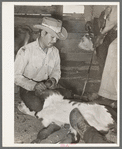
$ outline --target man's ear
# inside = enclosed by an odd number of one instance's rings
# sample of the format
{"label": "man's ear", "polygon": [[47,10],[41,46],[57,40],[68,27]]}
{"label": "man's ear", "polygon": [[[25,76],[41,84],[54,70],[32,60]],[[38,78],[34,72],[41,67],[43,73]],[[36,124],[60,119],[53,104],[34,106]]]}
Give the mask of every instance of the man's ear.
{"label": "man's ear", "polygon": [[43,38],[46,34],[46,31],[44,30],[41,31],[41,35]]}

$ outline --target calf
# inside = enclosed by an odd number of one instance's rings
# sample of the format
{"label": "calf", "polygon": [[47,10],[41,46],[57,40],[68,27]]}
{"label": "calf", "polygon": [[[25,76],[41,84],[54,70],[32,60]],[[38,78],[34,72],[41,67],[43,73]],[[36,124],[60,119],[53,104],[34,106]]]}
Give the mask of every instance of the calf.
{"label": "calf", "polygon": [[[109,126],[113,126],[114,125],[114,121],[111,114],[108,111],[105,106],[94,103],[76,102],[72,102],[68,99],[63,99],[63,97],[62,95],[55,92],[45,98],[45,103],[44,101],[43,109],[40,111],[39,112],[31,111],[26,107],[24,103],[23,103],[17,108],[21,109],[19,110],[27,114],[31,115],[40,119],[42,119],[42,122],[44,126],[45,127],[49,128],[47,127],[52,123],[54,123],[60,127],[65,124],[70,124],[69,117],[70,113],[74,108],[78,108],[86,120],[89,124],[90,125],[94,127],[99,131],[103,131],[107,132],[109,130]],[[75,136],[75,140],[77,140],[76,134],[78,133],[70,126],[70,129],[72,133],[74,133]],[[53,131],[54,130],[50,131],[53,132]],[[49,132],[48,135],[50,135]],[[43,135],[43,132],[42,133]]]}

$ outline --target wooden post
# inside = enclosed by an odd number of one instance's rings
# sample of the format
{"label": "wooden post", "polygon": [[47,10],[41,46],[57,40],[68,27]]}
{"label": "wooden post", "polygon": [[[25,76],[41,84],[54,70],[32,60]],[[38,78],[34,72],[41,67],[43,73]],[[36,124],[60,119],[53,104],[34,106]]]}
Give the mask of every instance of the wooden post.
{"label": "wooden post", "polygon": [[52,6],[55,11],[52,12],[52,17],[54,17],[54,18],[62,20],[63,12],[63,5],[52,5]]}

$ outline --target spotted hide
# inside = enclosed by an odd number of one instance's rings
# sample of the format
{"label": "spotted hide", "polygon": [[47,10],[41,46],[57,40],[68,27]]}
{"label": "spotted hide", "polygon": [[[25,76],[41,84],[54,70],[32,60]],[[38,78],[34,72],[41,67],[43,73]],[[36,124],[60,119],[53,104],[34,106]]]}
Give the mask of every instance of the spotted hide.
{"label": "spotted hide", "polygon": [[[71,101],[67,99],[63,99],[63,96],[59,94],[53,93],[52,95],[48,96],[45,100],[43,108],[40,112],[36,113],[36,118],[37,116],[40,120],[42,117],[43,121],[42,122],[45,127],[46,127],[53,122],[58,125],[61,126],[65,124],[70,124],[69,117],[70,113],[74,108],[78,108],[79,110],[90,125],[94,127],[99,131],[108,131],[110,125],[113,125],[114,121],[111,115],[103,105],[99,105],[95,103],[94,104],[78,102],[69,102]],[[24,112],[24,113],[29,114],[33,116],[35,116],[35,112],[34,111],[30,112],[28,108],[23,104],[23,109],[20,110]],[[76,131],[71,127],[71,132],[73,132],[76,136]]]}

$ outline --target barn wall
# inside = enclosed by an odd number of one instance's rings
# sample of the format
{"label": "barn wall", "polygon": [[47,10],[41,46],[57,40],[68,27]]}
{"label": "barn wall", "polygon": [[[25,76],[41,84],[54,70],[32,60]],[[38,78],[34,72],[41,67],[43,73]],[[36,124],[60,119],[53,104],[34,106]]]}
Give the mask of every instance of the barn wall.
{"label": "barn wall", "polygon": [[[84,15],[79,15],[75,14],[71,16],[63,16],[62,13],[62,6],[60,9],[59,5],[57,10],[57,8],[53,6],[54,7],[36,7],[36,9],[29,7],[24,10],[24,8],[22,9],[15,9],[15,12],[18,13],[27,12],[31,14],[33,9],[34,13],[35,13],[48,14],[54,13],[61,18],[63,22],[63,26],[67,29],[68,33],[68,38],[64,41],[58,41],[55,46],[60,50],[61,63],[62,77],[60,81],[61,85],[68,88],[72,90],[76,93],[81,94],[86,77],[92,53],[84,51],[78,48],[78,43],[79,43],[82,36],[86,33],[84,27],[85,23],[84,19]],[[86,88],[87,93],[88,92],[97,92],[99,88],[100,82],[99,69],[96,57],[94,57],[93,64],[91,70],[89,82]],[[39,15],[33,16],[17,16],[16,14],[15,19],[15,25],[26,24],[24,25],[29,25],[35,31],[37,30],[33,28],[33,25],[40,23],[42,20],[43,15],[37,16]],[[57,11],[60,10],[59,12]]]}

